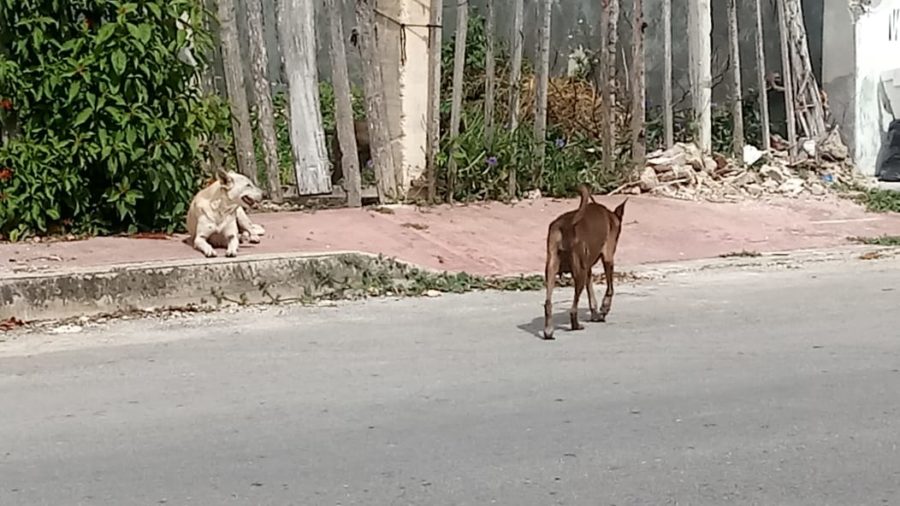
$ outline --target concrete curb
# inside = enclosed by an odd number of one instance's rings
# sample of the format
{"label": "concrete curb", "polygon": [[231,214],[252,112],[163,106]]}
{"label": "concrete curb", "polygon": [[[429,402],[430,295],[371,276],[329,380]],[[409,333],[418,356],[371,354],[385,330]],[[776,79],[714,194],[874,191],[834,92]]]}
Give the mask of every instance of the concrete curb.
{"label": "concrete curb", "polygon": [[[226,301],[254,304],[289,300],[310,301],[321,298],[355,298],[369,295],[371,287],[404,286],[415,273],[436,271],[366,253],[352,252],[336,252],[327,254],[284,254],[258,255],[210,260],[199,259],[154,263],[130,264],[104,268],[76,269],[53,273],[29,273],[0,278],[0,321],[12,317],[27,321],[53,320],[139,309],[143,310],[191,305],[210,306]],[[685,273],[722,269],[773,268],[794,268],[813,262],[851,261],[869,253],[881,259],[900,256],[899,248],[863,246],[849,246],[826,250],[807,250],[766,254],[756,257],[723,258],[641,265],[634,268],[620,266],[619,271],[632,273],[640,279],[657,279]]]}
{"label": "concrete curb", "polygon": [[234,301],[251,304],[290,300],[314,300],[318,298],[349,298],[365,296],[373,281],[381,285],[399,285],[405,282],[413,271],[425,271],[404,263],[365,253],[337,252],[326,254],[286,254],[258,255],[210,260],[204,259],[121,265],[113,267],[69,270],[64,272],[19,274],[0,279],[0,321],[12,317],[27,321],[61,319],[139,309],[194,305],[214,305],[223,301]]}

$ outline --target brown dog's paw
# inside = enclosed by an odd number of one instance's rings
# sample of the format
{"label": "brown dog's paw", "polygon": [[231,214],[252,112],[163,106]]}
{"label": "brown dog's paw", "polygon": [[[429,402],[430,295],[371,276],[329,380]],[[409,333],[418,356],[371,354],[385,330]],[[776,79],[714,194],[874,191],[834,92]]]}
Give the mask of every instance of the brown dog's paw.
{"label": "brown dog's paw", "polygon": [[606,315],[601,313],[592,313],[590,320],[592,322],[605,322],[606,320]]}
{"label": "brown dog's paw", "polygon": [[542,336],[542,339],[545,340],[555,340],[555,337],[554,337],[552,332],[548,333],[545,331]]}

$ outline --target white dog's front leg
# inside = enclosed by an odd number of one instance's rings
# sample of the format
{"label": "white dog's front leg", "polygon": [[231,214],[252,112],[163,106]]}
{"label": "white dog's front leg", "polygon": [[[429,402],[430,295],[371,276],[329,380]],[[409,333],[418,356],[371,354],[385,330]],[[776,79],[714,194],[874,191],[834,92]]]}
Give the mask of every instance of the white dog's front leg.
{"label": "white dog's front leg", "polygon": [[233,223],[228,225],[223,232],[223,234],[227,241],[226,256],[229,257],[235,257],[239,247],[240,239],[240,235],[236,221]]}
{"label": "white dog's front leg", "polygon": [[198,233],[195,237],[193,243],[194,247],[198,250],[202,252],[207,258],[216,257],[217,255],[214,249],[203,235]]}
{"label": "white dog's front leg", "polygon": [[[265,233],[264,228],[259,225],[252,223],[244,208],[238,207],[236,215],[238,227],[241,233],[242,237],[252,243],[259,243],[261,239],[259,237]],[[245,232],[248,236],[243,236]]]}

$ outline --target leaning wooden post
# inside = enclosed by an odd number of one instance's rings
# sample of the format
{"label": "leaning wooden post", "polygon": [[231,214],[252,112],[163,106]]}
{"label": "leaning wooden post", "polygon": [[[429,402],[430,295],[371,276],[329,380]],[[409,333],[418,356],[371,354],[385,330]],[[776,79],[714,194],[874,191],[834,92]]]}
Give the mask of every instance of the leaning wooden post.
{"label": "leaning wooden post", "polygon": [[546,147],[547,127],[548,90],[549,80],[550,35],[552,15],[552,0],[541,0],[539,14],[538,42],[536,60],[535,78],[536,82],[535,89],[534,124],[534,183],[537,187],[541,186],[544,167]]}
{"label": "leaning wooden post", "polygon": [[457,165],[454,154],[456,141],[460,128],[462,108],[464,68],[465,64],[467,31],[468,23],[468,0],[461,0],[458,4],[454,56],[453,87],[451,101],[450,137],[451,141],[451,152],[448,164],[448,201],[453,203],[457,173]]}
{"label": "leaning wooden post", "polygon": [[603,41],[601,45],[602,56],[601,61],[601,73],[603,84],[601,95],[601,122],[604,126],[602,138],[602,158],[604,170],[610,173],[614,168],[614,152],[617,132],[616,103],[617,69],[616,64],[618,37],[619,0],[604,0],[604,18],[601,24],[601,37]]}
{"label": "leaning wooden post", "polygon": [[232,125],[237,162],[239,171],[253,181],[257,182],[257,171],[249,109],[243,73],[242,61],[235,17],[235,7],[234,0],[218,0],[218,18],[220,26],[220,37],[226,84],[232,117]]}
{"label": "leaning wooden post", "polygon": [[495,39],[494,0],[486,0],[486,9],[485,14],[486,18],[485,35],[486,39],[485,60],[485,100],[484,104],[485,122],[485,146],[489,150],[493,147],[494,127],[495,87]]}
{"label": "leaning wooden post", "polygon": [[789,148],[789,152],[792,157],[796,154],[797,150],[796,123],[793,80],[792,75],[793,70],[790,61],[790,53],[788,37],[787,24],[785,12],[784,0],[776,0],[776,5],[779,22],[779,29],[781,49],[782,73],[782,82],[784,90],[784,97],[786,116],[786,122]]}
{"label": "leaning wooden post", "polygon": [[[523,25],[524,21],[524,0],[514,0],[514,13],[513,28],[511,40],[512,44],[510,79],[509,115],[508,127],[511,132],[515,132],[519,125],[519,118],[521,83],[521,77],[524,41]],[[516,196],[517,188],[517,171],[515,165],[510,165],[508,177],[508,197],[511,201]]]}
{"label": "leaning wooden post", "polygon": [[689,0],[688,15],[689,59],[689,68],[694,119],[697,125],[696,142],[703,151],[708,153],[712,150],[711,121],[711,10],[710,0]]}
{"label": "leaning wooden post", "polygon": [[258,114],[259,131],[262,142],[267,180],[267,187],[270,199],[276,203],[281,203],[283,199],[280,177],[280,167],[277,149],[277,140],[274,119],[274,110],[268,73],[268,55],[263,33],[262,12],[262,0],[246,0],[246,6],[248,18],[249,41],[252,64],[251,68]]}
{"label": "leaning wooden post", "polygon": [[384,83],[378,58],[377,43],[375,35],[375,0],[356,0],[355,8],[358,33],[358,45],[360,49],[363,71],[364,90],[366,99],[366,112],[372,158],[376,174],[379,202],[398,198],[397,185],[393,155],[387,123],[387,111],[384,99]]}
{"label": "leaning wooden post", "polygon": [[632,116],[631,120],[632,148],[632,160],[635,168],[640,169],[644,166],[646,153],[645,140],[646,116],[645,62],[644,49],[644,32],[645,26],[643,14],[643,0],[633,0],[632,41]]}
{"label": "leaning wooden post", "polygon": [[771,146],[771,140],[769,110],[767,94],[766,71],[764,45],[763,23],[762,18],[761,0],[755,0],[756,28],[755,38],[756,52],[757,76],[757,82],[759,97],[760,116],[762,127],[762,149],[766,151],[770,150]]}
{"label": "leaning wooden post", "polygon": [[433,204],[436,200],[436,157],[440,149],[440,112],[441,90],[441,49],[443,0],[431,0],[429,36],[429,89],[426,140],[426,175],[428,190],[428,201]]}
{"label": "leaning wooden post", "polygon": [[342,154],[341,165],[344,177],[347,194],[347,203],[349,207],[361,207],[361,180],[357,144],[355,134],[352,101],[341,14],[336,0],[325,0],[326,12],[330,20],[330,46],[329,50],[332,73],[332,82],[335,98],[335,118],[337,138]]}
{"label": "leaning wooden post", "polygon": [[674,124],[672,90],[672,74],[673,70],[672,66],[671,5],[672,0],[663,0],[662,9],[662,19],[664,34],[663,38],[664,66],[663,99],[664,131],[665,149],[671,148],[674,144]]}
{"label": "leaning wooden post", "polygon": [[314,4],[308,0],[283,0],[280,16],[280,28],[284,57],[284,66],[289,88],[290,120],[290,135],[298,192],[301,196],[331,193],[330,165],[321,113],[316,55],[315,13]]}
{"label": "leaning wooden post", "polygon": [[740,47],[738,29],[737,6],[737,0],[728,0],[729,45],[730,49],[732,88],[732,93],[733,153],[739,164],[743,165],[744,133],[742,90],[742,86],[740,62]]}

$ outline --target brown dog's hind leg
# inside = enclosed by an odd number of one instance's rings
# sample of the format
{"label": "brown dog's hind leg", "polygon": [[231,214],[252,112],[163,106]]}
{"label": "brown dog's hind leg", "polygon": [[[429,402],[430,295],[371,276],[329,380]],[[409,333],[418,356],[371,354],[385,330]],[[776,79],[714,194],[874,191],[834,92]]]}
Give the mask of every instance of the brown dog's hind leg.
{"label": "brown dog's hind leg", "polygon": [[573,258],[572,273],[575,287],[575,291],[572,306],[569,312],[572,331],[581,330],[584,328],[578,321],[578,305],[581,294],[585,287],[587,273],[582,267],[578,258]]}
{"label": "brown dog's hind leg", "polygon": [[591,314],[590,322],[598,322],[603,321],[602,315],[598,312],[598,308],[596,296],[593,283],[593,277],[592,270],[588,269],[586,280],[586,284],[589,301],[589,305]]}
{"label": "brown dog's hind leg", "polygon": [[598,321],[605,321],[606,317],[611,309],[611,305],[614,293],[614,264],[612,260],[608,261],[604,257],[603,264],[607,287],[600,310],[599,319]]}
{"label": "brown dog's hind leg", "polygon": [[548,247],[548,254],[545,271],[546,297],[544,307],[544,326],[543,335],[544,339],[549,340],[554,339],[553,334],[554,331],[552,307],[552,295],[556,278],[558,274],[560,263],[558,253]]}

